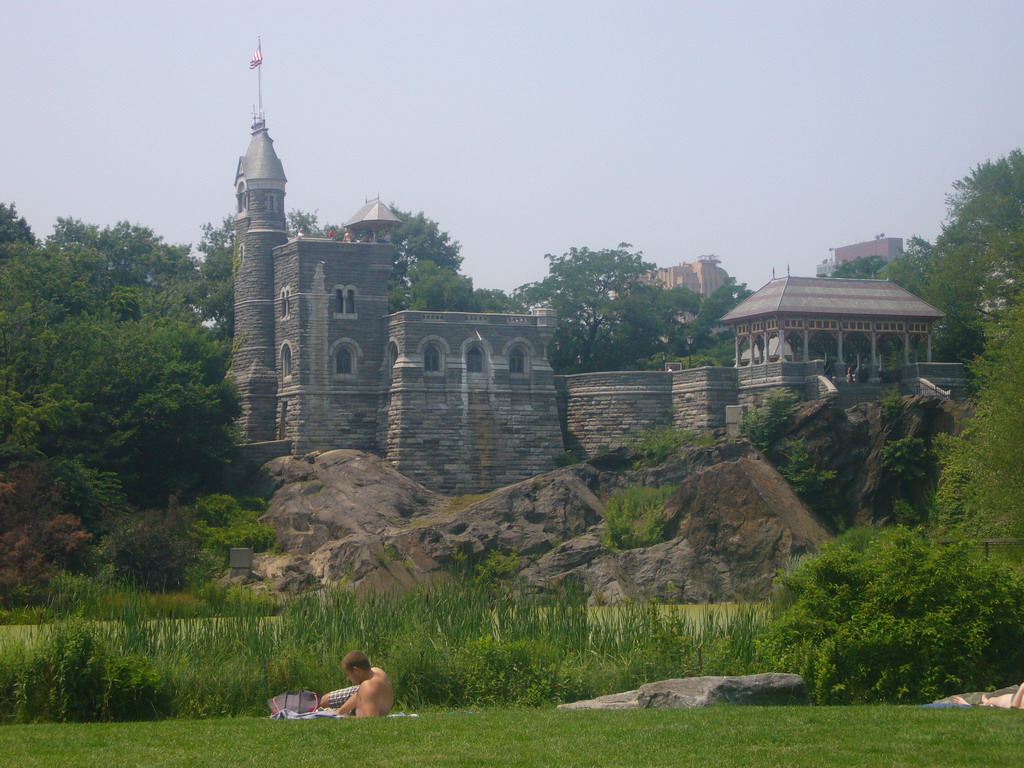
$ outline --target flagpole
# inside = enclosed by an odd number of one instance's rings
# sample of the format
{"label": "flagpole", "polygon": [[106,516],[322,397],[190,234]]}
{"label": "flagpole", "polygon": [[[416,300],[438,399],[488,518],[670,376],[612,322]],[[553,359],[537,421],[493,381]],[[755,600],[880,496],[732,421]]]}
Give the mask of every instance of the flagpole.
{"label": "flagpole", "polygon": [[[262,66],[258,66],[258,92],[259,114],[259,119],[264,120],[264,114],[262,104]],[[261,53],[261,39],[258,35],[258,46],[257,50]],[[262,55],[261,57],[261,65],[262,63]]]}

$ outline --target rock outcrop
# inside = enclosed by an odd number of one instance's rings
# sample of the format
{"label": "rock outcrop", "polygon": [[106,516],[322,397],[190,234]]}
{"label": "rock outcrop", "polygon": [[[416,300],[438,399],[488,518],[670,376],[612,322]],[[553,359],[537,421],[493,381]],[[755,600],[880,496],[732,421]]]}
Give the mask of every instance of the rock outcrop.
{"label": "rock outcrop", "polygon": [[741,705],[810,705],[804,678],[795,674],[765,673],[753,675],[728,677],[697,677],[666,680],[646,684],[637,690],[603,696],[598,698],[559,705],[557,709],[568,710],[672,708],[696,708],[720,704]]}
{"label": "rock outcrop", "polygon": [[[549,590],[571,585],[585,590],[593,604],[652,599],[670,602],[756,601],[768,596],[775,573],[797,555],[815,551],[830,537],[833,521],[820,519],[797,497],[769,459],[780,457],[780,442],[763,454],[746,440],[720,437],[712,446],[687,448],[678,458],[655,468],[634,469],[631,451],[620,450],[478,496],[444,497],[399,474],[385,460],[359,451],[341,450],[275,459],[266,466],[263,481],[276,489],[264,520],[274,525],[283,554],[257,556],[255,574],[273,589],[294,590],[338,582],[356,590],[409,589],[420,583],[448,579],[452,569],[482,562],[494,552],[508,556],[525,588]],[[906,497],[914,490],[883,464],[885,441],[919,436],[926,444],[939,432],[956,432],[963,406],[933,398],[906,398],[901,414],[884,419],[879,404],[863,404],[844,411],[822,400],[802,404],[790,422],[785,437],[802,439],[818,468],[832,469],[850,521],[871,522],[884,517],[896,494]],[[605,543],[604,504],[616,490],[635,485],[677,487],[664,506],[664,540],[648,547],[613,552]]]}
{"label": "rock outcrop", "polygon": [[[765,598],[775,572],[795,554],[816,550],[829,534],[749,442],[724,440],[710,448],[693,448],[681,458],[655,469],[629,470],[628,455],[620,454],[550,472],[475,499],[442,497],[399,475],[381,459],[356,451],[341,450],[273,460],[266,468],[278,487],[264,520],[273,524],[286,555],[258,555],[255,572],[274,589],[293,590],[340,581],[355,589],[406,589],[430,580],[445,579],[456,564],[480,562],[493,552],[518,556],[522,583],[540,591],[571,583],[586,590],[595,604],[652,598],[682,602],[753,600]],[[603,543],[603,501],[617,488],[638,484],[679,486],[664,508],[667,540],[651,547],[613,552]]]}
{"label": "rock outcrop", "polygon": [[766,452],[770,460],[777,462],[782,459],[781,443],[794,438],[802,442],[818,468],[836,471],[835,484],[847,524],[867,524],[887,522],[892,512],[894,499],[901,497],[916,501],[938,481],[937,462],[922,462],[923,475],[912,482],[887,469],[882,461],[885,443],[906,438],[920,438],[928,449],[936,436],[943,433],[958,434],[964,420],[973,410],[969,403],[926,396],[905,397],[898,415],[887,415],[880,402],[861,403],[844,410],[828,400],[817,400],[801,403],[778,442]]}

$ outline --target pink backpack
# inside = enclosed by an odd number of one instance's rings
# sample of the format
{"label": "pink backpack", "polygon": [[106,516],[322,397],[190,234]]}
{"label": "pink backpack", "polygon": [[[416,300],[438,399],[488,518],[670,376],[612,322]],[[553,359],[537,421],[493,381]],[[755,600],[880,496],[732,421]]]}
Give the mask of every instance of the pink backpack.
{"label": "pink backpack", "polygon": [[318,707],[319,700],[317,694],[308,690],[287,691],[267,701],[272,715],[282,710],[289,710],[301,714],[315,711]]}

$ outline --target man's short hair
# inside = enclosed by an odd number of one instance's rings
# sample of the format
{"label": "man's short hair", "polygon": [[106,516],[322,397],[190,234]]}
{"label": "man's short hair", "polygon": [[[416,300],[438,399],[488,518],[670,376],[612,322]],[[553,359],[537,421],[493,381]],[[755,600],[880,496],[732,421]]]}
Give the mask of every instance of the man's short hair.
{"label": "man's short hair", "polygon": [[361,669],[365,671],[370,671],[371,667],[370,662],[367,656],[363,651],[355,650],[348,653],[342,660],[342,667],[346,670],[357,668]]}

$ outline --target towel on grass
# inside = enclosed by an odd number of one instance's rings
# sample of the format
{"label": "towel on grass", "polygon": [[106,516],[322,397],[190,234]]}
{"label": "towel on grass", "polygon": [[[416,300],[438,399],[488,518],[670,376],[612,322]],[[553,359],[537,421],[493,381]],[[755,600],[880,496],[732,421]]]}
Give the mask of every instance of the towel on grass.
{"label": "towel on grass", "polygon": [[[301,720],[318,718],[322,717],[339,718],[345,717],[332,711],[324,709],[318,709],[312,712],[300,713],[291,710],[283,709],[269,716],[269,719],[278,719]],[[402,712],[388,714],[387,717],[418,717],[418,714],[409,714]]]}

